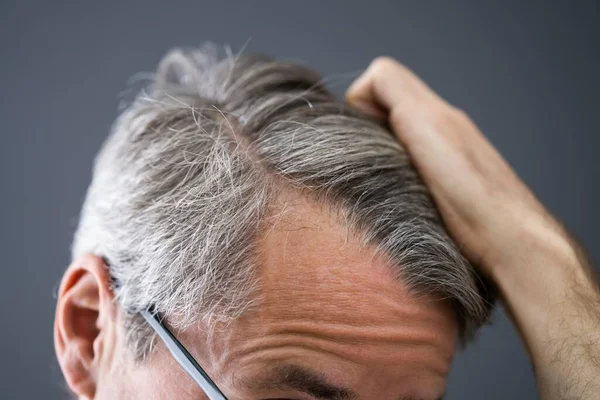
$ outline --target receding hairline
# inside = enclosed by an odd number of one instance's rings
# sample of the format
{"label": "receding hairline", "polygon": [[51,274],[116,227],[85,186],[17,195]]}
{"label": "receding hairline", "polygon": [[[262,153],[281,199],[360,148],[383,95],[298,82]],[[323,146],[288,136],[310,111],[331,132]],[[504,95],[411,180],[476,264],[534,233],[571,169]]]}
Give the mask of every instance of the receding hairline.
{"label": "receding hairline", "polygon": [[[252,265],[244,259],[271,199],[272,183],[284,176],[286,184],[314,189],[315,197],[350,212],[355,228],[364,228],[371,240],[404,257],[413,268],[411,282],[428,285],[456,299],[461,319],[477,327],[488,317],[472,270],[444,232],[435,210],[401,146],[380,126],[341,104],[325,90],[317,73],[305,67],[257,56],[218,57],[205,49],[175,50],[164,58],[151,91],[137,99],[119,118],[97,161],[73,246],[73,254],[90,252],[110,258],[117,266],[110,271],[123,283],[117,298],[126,311],[134,314],[153,302],[165,315],[182,316],[182,321],[191,321],[198,316],[237,317],[251,300],[247,297]],[[149,335],[140,319],[129,325],[132,332]],[[253,150],[249,153],[231,150],[245,140]],[[417,282],[420,269],[426,278]]]}

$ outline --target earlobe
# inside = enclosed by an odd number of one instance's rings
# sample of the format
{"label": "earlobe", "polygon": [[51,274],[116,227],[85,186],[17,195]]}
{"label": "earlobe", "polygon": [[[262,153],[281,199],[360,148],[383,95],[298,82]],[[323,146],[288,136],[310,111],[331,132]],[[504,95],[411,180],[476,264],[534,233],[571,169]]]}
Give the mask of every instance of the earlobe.
{"label": "earlobe", "polygon": [[102,258],[91,255],[85,255],[74,261],[64,274],[58,296],[54,328],[55,350],[62,370],[69,387],[79,396],[86,398],[94,398],[100,359],[102,355],[97,353],[102,347],[98,342],[103,340],[106,317],[106,304],[111,304],[112,298],[112,292],[109,285],[109,275]]}
{"label": "earlobe", "polygon": [[87,345],[81,341],[77,340],[70,340],[66,345],[62,354],[59,358],[59,361],[68,385],[77,395],[88,399],[92,399],[96,391],[96,383],[91,369],[91,365],[85,361],[86,357],[82,355],[84,349]]}

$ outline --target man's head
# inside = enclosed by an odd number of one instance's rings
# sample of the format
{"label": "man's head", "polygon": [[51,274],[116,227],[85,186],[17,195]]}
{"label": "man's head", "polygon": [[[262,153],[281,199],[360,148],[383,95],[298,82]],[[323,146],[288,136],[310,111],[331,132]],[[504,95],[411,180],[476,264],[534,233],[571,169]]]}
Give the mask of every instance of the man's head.
{"label": "man's head", "polygon": [[[164,59],[149,93],[143,93],[119,118],[98,157],[73,246],[73,262],[65,274],[59,294],[55,327],[55,344],[60,363],[71,389],[82,396],[102,398],[203,398],[201,392],[163,347],[138,313],[152,306],[161,314],[209,375],[231,399],[260,399],[351,398],[351,391],[360,399],[437,398],[442,392],[457,340],[466,341],[489,316],[492,298],[446,233],[426,189],[401,146],[387,129],[338,103],[324,87],[318,75],[303,67],[256,56],[227,57],[221,61],[211,50],[174,51]],[[311,384],[312,396],[296,387]],[[315,377],[341,389],[316,384]]]}

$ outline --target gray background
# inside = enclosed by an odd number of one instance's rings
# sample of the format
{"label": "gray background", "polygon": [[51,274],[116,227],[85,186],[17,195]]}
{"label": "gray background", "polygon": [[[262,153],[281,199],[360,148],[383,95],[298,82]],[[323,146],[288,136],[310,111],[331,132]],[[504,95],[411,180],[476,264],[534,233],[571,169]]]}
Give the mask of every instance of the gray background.
{"label": "gray background", "polygon": [[[168,48],[177,45],[196,45],[208,39],[238,50],[251,38],[246,51],[260,51],[310,64],[331,78],[331,87],[340,95],[353,77],[377,55],[388,54],[407,64],[450,101],[465,109],[537,194],[582,240],[597,261],[600,257],[600,243],[594,229],[599,223],[598,154],[600,71],[600,10],[593,2],[489,2],[311,1],[234,2],[222,1],[145,1],[134,2],[116,1],[77,2],[45,1],[0,4],[0,120],[2,125],[3,227],[1,233],[4,264],[1,295],[4,322],[0,334],[0,399],[65,398],[60,372],[54,359],[52,325],[55,302],[53,295],[61,274],[69,262],[69,245],[90,174],[93,158],[116,115],[119,94],[136,71],[151,71]],[[495,325],[483,330],[478,342],[457,357],[449,383],[449,399],[537,399],[532,372],[522,345],[503,312],[497,312]],[[21,144],[24,150],[23,165],[19,158]],[[19,178],[22,164],[24,179]]]}

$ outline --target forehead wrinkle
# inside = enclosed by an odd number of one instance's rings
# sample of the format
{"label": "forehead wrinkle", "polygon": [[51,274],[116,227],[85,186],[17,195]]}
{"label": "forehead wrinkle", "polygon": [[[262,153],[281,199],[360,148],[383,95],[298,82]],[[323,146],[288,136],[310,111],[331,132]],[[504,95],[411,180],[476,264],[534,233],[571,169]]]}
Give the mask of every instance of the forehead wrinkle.
{"label": "forehead wrinkle", "polygon": [[[315,360],[326,360],[327,363],[335,363],[336,366],[344,363],[355,364],[361,361],[356,359],[356,357],[350,357],[338,351],[318,349],[311,345],[299,345],[287,346],[283,348],[274,348],[258,352],[256,351],[249,352],[247,356],[242,358],[236,357],[235,362],[224,364],[220,366],[226,370],[231,370],[231,366],[235,365],[238,371],[250,366],[255,365],[262,368],[276,362],[287,362],[291,360],[300,360],[306,363],[315,362]],[[377,369],[385,368],[385,373],[389,375],[393,375],[395,379],[413,379],[427,377],[427,379],[438,378],[446,379],[449,368],[433,366],[423,363],[418,360],[413,360],[407,363],[405,356],[402,363],[381,363],[377,365]]]}
{"label": "forehead wrinkle", "polygon": [[330,327],[322,324],[303,321],[292,322],[287,321],[276,325],[270,324],[267,329],[254,337],[247,339],[225,354],[220,360],[224,368],[242,359],[280,358],[284,353],[298,354],[298,350],[305,355],[309,352],[322,355],[327,354],[341,360],[358,364],[373,365],[405,365],[411,363],[422,365],[424,370],[430,370],[444,377],[448,372],[453,355],[436,338],[425,331],[417,332],[409,331],[399,332],[397,328],[389,328],[384,332],[365,327],[356,332],[359,328],[354,326],[352,331],[347,331],[339,324]]}
{"label": "forehead wrinkle", "polygon": [[295,296],[295,303],[277,299],[261,311],[260,317],[263,334],[279,333],[292,330],[303,331],[320,330],[325,336],[329,335],[339,341],[344,340],[350,341],[358,335],[370,340],[384,342],[406,337],[410,334],[418,337],[420,341],[443,342],[455,334],[455,327],[451,317],[444,316],[438,307],[433,307],[400,302],[377,293],[372,293],[361,297],[358,301],[355,297],[342,295],[336,290],[327,303],[304,301]]}
{"label": "forehead wrinkle", "polygon": [[390,345],[414,348],[430,347],[439,350],[444,350],[440,343],[439,336],[429,330],[416,327],[404,327],[400,329],[395,325],[373,327],[355,325],[350,327],[341,323],[326,323],[300,320],[298,321],[286,321],[268,329],[267,335],[274,335],[279,337],[288,335],[314,337],[326,341],[342,344],[367,346],[372,345]]}
{"label": "forehead wrinkle", "polygon": [[221,371],[244,367],[261,368],[277,360],[293,359],[313,364],[320,361],[323,368],[342,373],[344,367],[361,374],[386,366],[381,372],[395,381],[402,376],[410,377],[423,376],[438,380],[446,377],[454,351],[456,323],[454,315],[445,304],[425,296],[418,298],[394,275],[390,261],[384,255],[377,255],[373,246],[366,246],[355,236],[347,234],[346,226],[333,219],[325,212],[316,211],[314,204],[306,206],[301,199],[294,199],[295,203],[277,215],[275,225],[264,231],[257,244],[256,265],[260,288],[260,305],[242,316],[232,324],[230,331],[216,339],[222,343],[213,345],[223,350],[216,353],[213,365]]}

